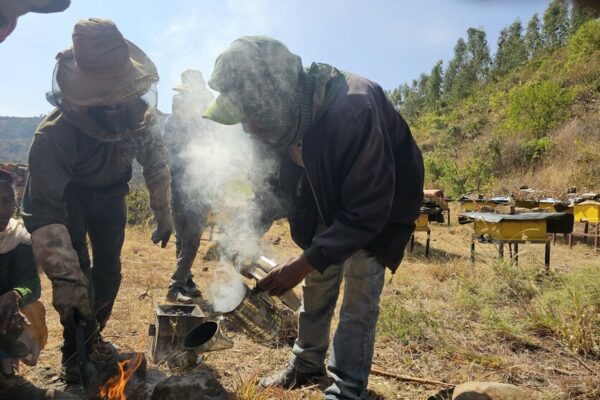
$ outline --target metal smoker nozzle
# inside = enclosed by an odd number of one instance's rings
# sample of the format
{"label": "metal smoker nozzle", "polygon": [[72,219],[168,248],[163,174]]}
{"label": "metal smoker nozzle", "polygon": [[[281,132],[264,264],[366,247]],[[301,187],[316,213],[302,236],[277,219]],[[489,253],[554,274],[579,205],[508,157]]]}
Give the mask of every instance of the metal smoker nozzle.
{"label": "metal smoker nozzle", "polygon": [[[277,262],[274,261],[264,256],[260,256],[252,265],[252,269],[248,272],[255,278],[259,280],[265,277],[271,270],[277,266]],[[300,299],[292,289],[279,297],[282,303],[294,311],[297,311],[300,307],[301,303]]]}

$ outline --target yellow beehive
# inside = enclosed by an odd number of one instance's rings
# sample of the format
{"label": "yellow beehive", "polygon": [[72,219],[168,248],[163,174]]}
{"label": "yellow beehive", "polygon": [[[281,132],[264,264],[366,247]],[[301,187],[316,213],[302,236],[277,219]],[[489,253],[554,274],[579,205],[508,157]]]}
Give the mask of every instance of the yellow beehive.
{"label": "yellow beehive", "polygon": [[600,202],[590,201],[586,201],[579,204],[574,204],[574,217],[576,222],[586,221],[592,223],[600,223]]}
{"label": "yellow beehive", "polygon": [[416,226],[415,231],[427,231],[429,228],[429,224],[428,215],[426,214],[420,214],[418,218],[415,222]]}
{"label": "yellow beehive", "polygon": [[515,240],[522,241],[547,241],[546,220],[534,220],[530,221],[522,220],[504,220],[497,222],[489,222],[478,220],[474,224],[475,233],[479,235],[486,235],[496,241],[511,241]]}
{"label": "yellow beehive", "polygon": [[486,200],[475,200],[477,201],[469,200],[465,200],[461,201],[461,208],[463,212],[465,212],[478,211],[481,207],[486,206],[488,206],[493,207],[497,205],[494,202]]}
{"label": "yellow beehive", "polygon": [[532,209],[533,208],[540,207],[540,203],[538,201],[530,200],[516,200],[515,203],[515,207]]}
{"label": "yellow beehive", "polygon": [[555,203],[551,202],[546,202],[540,201],[539,204],[539,208],[542,209],[546,209],[550,211],[551,212],[557,212],[556,208],[555,207]]}

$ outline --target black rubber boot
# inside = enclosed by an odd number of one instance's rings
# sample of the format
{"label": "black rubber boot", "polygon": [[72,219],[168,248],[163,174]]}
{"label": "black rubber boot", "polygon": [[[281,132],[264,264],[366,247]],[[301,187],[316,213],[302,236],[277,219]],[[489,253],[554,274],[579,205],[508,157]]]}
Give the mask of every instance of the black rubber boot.
{"label": "black rubber boot", "polygon": [[201,297],[201,293],[196,284],[193,280],[193,277],[189,277],[188,279],[182,287],[183,291],[183,292],[186,296],[195,297]]}
{"label": "black rubber boot", "polygon": [[271,376],[262,379],[259,384],[263,387],[281,387],[289,390],[297,388],[312,382],[313,380],[321,378],[325,375],[325,371],[307,373],[298,371],[294,365],[289,365],[285,369]]}

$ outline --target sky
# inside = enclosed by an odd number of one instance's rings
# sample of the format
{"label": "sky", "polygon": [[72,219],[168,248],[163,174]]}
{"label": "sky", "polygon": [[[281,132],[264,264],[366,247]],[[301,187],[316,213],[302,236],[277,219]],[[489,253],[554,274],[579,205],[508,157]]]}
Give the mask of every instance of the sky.
{"label": "sky", "polygon": [[56,53],[71,46],[71,34],[76,21],[92,17],[104,17],[114,21],[124,36],[147,53],[159,70],[159,110],[170,112],[172,89],[179,81],[181,72],[189,68],[200,69],[208,80],[216,58],[235,39],[244,35],[267,35],[283,41],[292,52],[301,56],[305,67],[314,61],[332,64],[342,70],[355,73],[376,81],[385,89],[392,89],[419,76],[423,72],[429,72],[436,61],[442,59],[446,66],[458,37],[465,37],[468,27],[484,28],[493,53],[500,30],[519,17],[525,26],[534,12],[542,15],[550,0],[308,0],[299,1],[279,0],[72,0],[72,4],[65,12],[57,14],[28,14],[20,18],[16,30],[0,46],[0,116],[31,116],[45,114],[51,107],[45,100],[45,92],[50,88]]}

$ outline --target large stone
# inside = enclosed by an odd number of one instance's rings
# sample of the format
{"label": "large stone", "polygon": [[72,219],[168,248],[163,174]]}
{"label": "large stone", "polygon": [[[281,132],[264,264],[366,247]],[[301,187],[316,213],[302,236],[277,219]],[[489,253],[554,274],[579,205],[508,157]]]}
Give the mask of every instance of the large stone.
{"label": "large stone", "polygon": [[203,370],[199,370],[179,376],[172,376],[156,385],[150,400],[227,400],[228,394],[218,380],[208,372]]}
{"label": "large stone", "polygon": [[459,385],[454,388],[452,400],[535,400],[537,397],[529,391],[510,384],[491,382],[468,382],[463,384]]}

